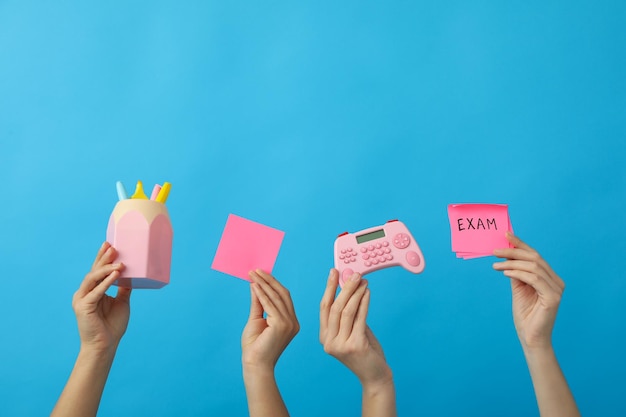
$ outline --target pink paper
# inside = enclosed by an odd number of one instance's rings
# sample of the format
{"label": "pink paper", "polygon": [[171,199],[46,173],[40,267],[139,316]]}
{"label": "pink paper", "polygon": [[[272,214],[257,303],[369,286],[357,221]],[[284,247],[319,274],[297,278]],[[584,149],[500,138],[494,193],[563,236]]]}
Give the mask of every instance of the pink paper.
{"label": "pink paper", "polygon": [[231,213],[228,218],[212,265],[212,269],[249,281],[248,274],[251,270],[259,269],[271,273],[280,249],[285,232],[237,216]]}
{"label": "pink paper", "polygon": [[447,207],[451,231],[452,245],[452,251],[457,253],[457,257],[467,259],[492,255],[493,249],[511,246],[505,236],[505,231],[512,231],[507,205],[497,204],[452,204]]}

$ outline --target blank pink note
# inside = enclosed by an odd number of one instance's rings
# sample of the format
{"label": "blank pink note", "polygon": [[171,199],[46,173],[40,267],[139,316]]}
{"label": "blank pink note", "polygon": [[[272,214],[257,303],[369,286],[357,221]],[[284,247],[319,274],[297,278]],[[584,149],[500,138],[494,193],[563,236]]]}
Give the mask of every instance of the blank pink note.
{"label": "blank pink note", "polygon": [[248,272],[252,270],[259,269],[271,273],[279,252],[284,236],[284,232],[238,216],[230,213],[212,264],[212,269],[249,281]]}

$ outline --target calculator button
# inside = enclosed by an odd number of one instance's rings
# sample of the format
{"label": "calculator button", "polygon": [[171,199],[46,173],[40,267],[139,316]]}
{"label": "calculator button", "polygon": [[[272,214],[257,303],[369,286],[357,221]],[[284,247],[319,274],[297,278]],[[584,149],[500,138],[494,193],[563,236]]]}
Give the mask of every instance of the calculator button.
{"label": "calculator button", "polygon": [[403,249],[409,246],[410,243],[410,239],[408,235],[404,233],[398,233],[394,238],[393,242],[394,246],[395,246],[400,249]]}
{"label": "calculator button", "polygon": [[416,252],[412,251],[408,251],[406,255],[406,259],[408,263],[412,266],[416,267],[416,266],[420,265],[421,261],[419,256]]}
{"label": "calculator button", "polygon": [[353,275],[354,271],[349,268],[346,268],[342,273],[342,279],[344,282],[348,280]]}

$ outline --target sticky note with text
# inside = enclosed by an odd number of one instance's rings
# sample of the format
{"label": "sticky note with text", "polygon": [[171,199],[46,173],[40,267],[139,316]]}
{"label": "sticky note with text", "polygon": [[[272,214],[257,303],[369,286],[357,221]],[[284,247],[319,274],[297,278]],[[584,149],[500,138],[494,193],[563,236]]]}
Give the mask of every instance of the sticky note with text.
{"label": "sticky note with text", "polygon": [[458,258],[469,259],[480,257],[491,256],[495,248],[511,247],[505,236],[505,231],[512,231],[508,209],[508,205],[502,204],[449,204],[448,213],[451,231],[452,251],[456,253]]}
{"label": "sticky note with text", "polygon": [[284,232],[238,216],[230,214],[228,218],[212,264],[212,269],[249,281],[248,275],[249,271],[259,269],[271,273],[278,255],[284,236]]}

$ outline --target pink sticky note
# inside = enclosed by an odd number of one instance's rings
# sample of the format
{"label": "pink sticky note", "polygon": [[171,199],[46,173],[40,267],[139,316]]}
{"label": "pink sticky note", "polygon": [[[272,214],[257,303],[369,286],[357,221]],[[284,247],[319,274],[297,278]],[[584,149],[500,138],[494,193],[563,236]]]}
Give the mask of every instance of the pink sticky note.
{"label": "pink sticky note", "polygon": [[507,205],[499,204],[452,204],[447,206],[452,238],[452,250],[457,253],[458,257],[465,259],[491,255],[494,249],[510,246],[505,236],[505,232],[512,230],[509,217]]}
{"label": "pink sticky note", "polygon": [[238,216],[229,214],[212,266],[212,269],[249,281],[248,274],[250,270],[261,269],[271,274],[284,236],[284,232]]}

